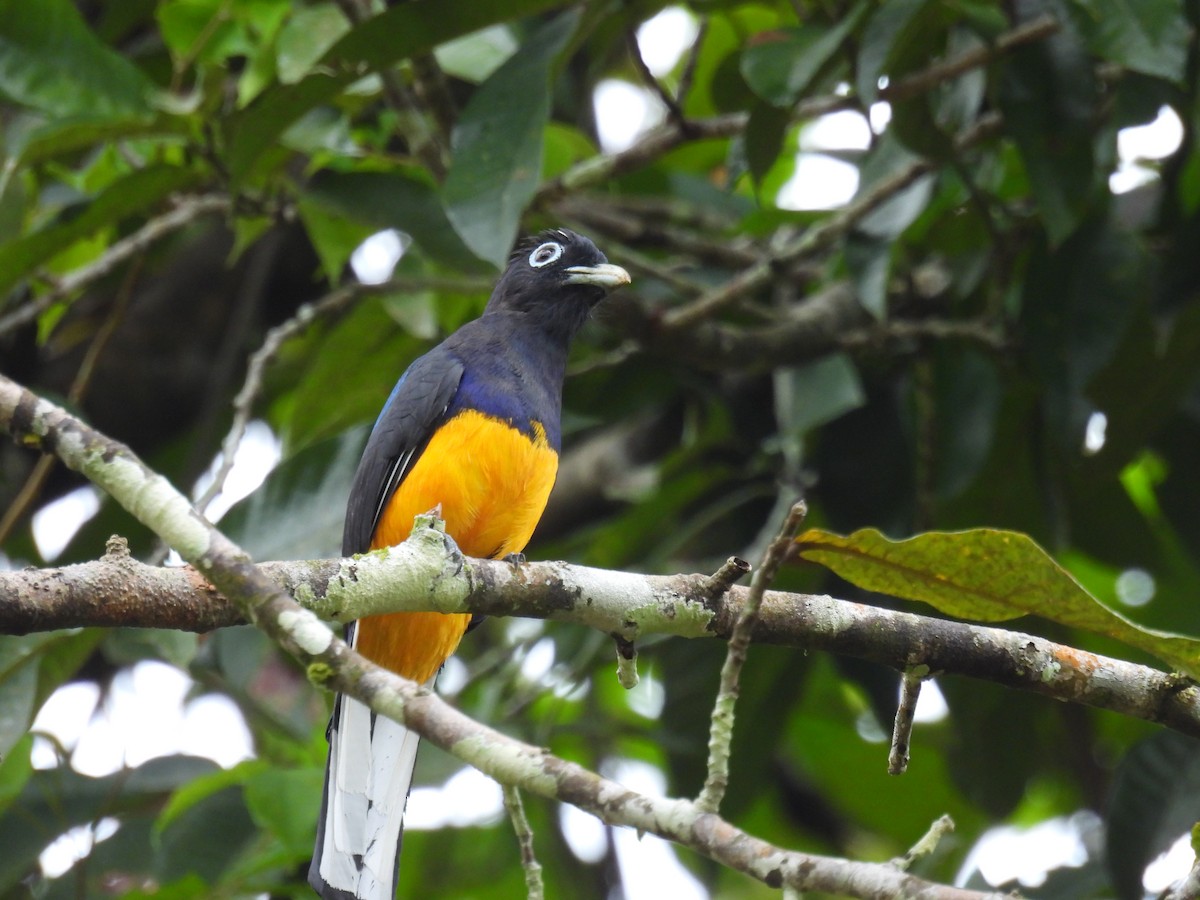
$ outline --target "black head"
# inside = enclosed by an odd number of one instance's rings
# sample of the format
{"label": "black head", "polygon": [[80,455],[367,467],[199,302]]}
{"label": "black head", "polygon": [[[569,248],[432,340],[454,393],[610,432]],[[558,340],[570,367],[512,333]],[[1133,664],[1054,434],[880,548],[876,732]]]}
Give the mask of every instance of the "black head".
{"label": "black head", "polygon": [[624,269],[608,263],[604,254],[585,236],[563,229],[555,229],[522,240],[511,255],[506,269],[491,295],[485,313],[507,311],[527,314],[536,323],[555,333],[563,333],[569,338],[582,325],[591,309],[612,289],[630,282],[630,277]]}

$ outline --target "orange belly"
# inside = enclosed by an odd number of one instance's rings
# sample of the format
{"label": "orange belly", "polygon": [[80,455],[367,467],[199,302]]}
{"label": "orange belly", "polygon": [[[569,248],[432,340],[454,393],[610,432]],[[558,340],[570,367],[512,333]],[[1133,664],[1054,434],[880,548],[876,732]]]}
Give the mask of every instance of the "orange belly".
{"label": "orange belly", "polygon": [[[371,549],[399,544],[409,535],[414,517],[440,505],[447,532],[468,556],[497,558],[523,551],[543,512],[557,473],[557,454],[549,445],[540,426],[535,425],[536,437],[532,440],[499,420],[474,411],[465,411],[440,427],[390,500],[373,535]],[[470,620],[469,614],[396,613],[360,619],[355,634],[356,648],[371,660],[420,683],[429,680],[460,642]]]}

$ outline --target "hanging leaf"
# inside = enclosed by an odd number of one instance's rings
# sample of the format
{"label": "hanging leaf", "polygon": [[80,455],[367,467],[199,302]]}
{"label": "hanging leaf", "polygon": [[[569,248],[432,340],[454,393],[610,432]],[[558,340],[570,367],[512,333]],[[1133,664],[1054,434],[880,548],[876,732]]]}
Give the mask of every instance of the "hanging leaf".
{"label": "hanging leaf", "polygon": [[152,85],[138,68],[102,42],[85,22],[75,4],[67,0],[41,0],[31,3],[20,0],[0,0],[0,93],[20,103],[59,117],[79,115],[126,116],[131,113],[150,113],[148,98]]}
{"label": "hanging leaf", "polygon": [[579,22],[577,12],[562,14],[533,37],[480,87],[463,111],[454,135],[454,158],[443,192],[447,214],[465,243],[480,258],[502,269],[516,236],[521,216],[537,185],[541,170],[543,131],[549,114],[550,90],[549,79],[554,62]]}
{"label": "hanging leaf", "polygon": [[813,528],[796,538],[801,557],[820,563],[860,588],[929,604],[942,612],[966,620],[1001,621],[1032,614],[1058,623],[1109,636],[1160,658],[1188,674],[1200,674],[1200,640],[1141,628],[1097,601],[1026,534],[995,529],[977,529],[960,532],[928,532],[903,541],[892,541],[874,529],[863,529],[845,537]]}

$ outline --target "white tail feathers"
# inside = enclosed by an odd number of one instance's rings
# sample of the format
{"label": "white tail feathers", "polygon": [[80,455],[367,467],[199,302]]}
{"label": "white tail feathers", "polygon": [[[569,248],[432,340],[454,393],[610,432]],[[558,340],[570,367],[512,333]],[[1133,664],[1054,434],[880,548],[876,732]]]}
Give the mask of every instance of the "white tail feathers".
{"label": "white tail feathers", "polygon": [[419,736],[388,718],[374,715],[365,705],[343,695],[336,705],[331,730],[322,813],[314,856],[309,872],[309,882],[324,900],[393,900],[403,814],[410,787]]}

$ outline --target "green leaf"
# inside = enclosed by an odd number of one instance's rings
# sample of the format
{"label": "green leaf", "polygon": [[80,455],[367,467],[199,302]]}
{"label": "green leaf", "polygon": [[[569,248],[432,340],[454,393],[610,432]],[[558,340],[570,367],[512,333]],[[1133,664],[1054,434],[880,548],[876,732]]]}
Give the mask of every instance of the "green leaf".
{"label": "green leaf", "polygon": [[835,353],[802,367],[778,369],[775,378],[776,414],[781,434],[801,434],[835,419],[863,405],[865,396],[856,367],[845,353]]}
{"label": "green leaf", "polygon": [[[1018,145],[1050,242],[1058,245],[1076,229],[1093,200],[1095,164],[1093,145],[1093,124],[1097,102],[1092,64],[1077,34],[1067,25],[1045,41],[1015,49],[1003,70],[998,99],[1011,135]],[[1061,5],[1050,0],[1044,5],[1056,12]]]}
{"label": "green leaf", "polygon": [[323,768],[308,767],[297,769],[270,769],[257,773],[248,780],[244,787],[245,801],[253,819],[262,828],[276,835],[290,853],[301,857],[311,853],[315,824],[320,813],[321,797],[324,775]]}
{"label": "green leaf", "polygon": [[1167,79],[1182,86],[1184,82],[1188,50],[1193,32],[1186,15],[1184,6],[1175,0],[1088,0],[1070,5],[1073,17],[1093,53],[1138,72]]}
{"label": "green leaf", "polygon": [[879,6],[868,21],[863,31],[856,70],[858,92],[864,103],[873,103],[878,95],[880,77],[886,75],[892,77],[898,74],[893,68],[897,59],[911,54],[914,47],[928,58],[930,41],[924,27],[930,8],[936,6],[931,0],[891,0]]}
{"label": "green leaf", "polygon": [[853,282],[856,294],[860,303],[876,320],[883,321],[887,316],[887,287],[890,272],[894,239],[874,237],[860,231],[854,231],[847,236],[843,252],[847,270]]}
{"label": "green leaf", "polygon": [[439,44],[497,23],[543,11],[564,4],[564,0],[443,0],[398,4],[351,30],[323,56],[312,74],[291,85],[277,84],[265,90],[250,104],[226,121],[227,162],[234,179],[244,178],[263,153],[274,146],[285,129],[311,109],[329,101],[368,71],[385,69],[406,58],[430,51]]}
{"label": "green leaf", "polygon": [[32,774],[31,752],[33,743],[33,735],[25,734],[10,751],[0,757],[0,815],[21,792]]}
{"label": "green leaf", "polygon": [[435,56],[440,67],[447,74],[476,84],[482,82],[499,68],[518,48],[518,43],[510,28],[503,24],[497,24],[448,42],[437,48]]}
{"label": "green leaf", "polygon": [[1140,900],[1145,894],[1142,884],[1144,868],[1200,819],[1200,742],[1192,738],[1165,730],[1136,745],[1121,762],[1115,776],[1106,814],[1106,843],[1105,854],[1118,896],[1124,900]]}
{"label": "green leaf", "polygon": [[[936,178],[932,173],[920,177],[873,209],[858,222],[857,230],[869,236],[889,240],[896,238],[916,220],[927,207],[933,195]],[[918,158],[888,132],[880,140],[862,165],[857,193],[860,197],[880,182],[886,181],[917,162]]]}
{"label": "green leaf", "polygon": [[337,437],[311,445],[275,468],[257,490],[234,506],[221,521],[222,529],[253,557],[262,560],[327,558],[339,554],[344,508],[366,437],[366,427],[352,429]]}
{"label": "green leaf", "polygon": [[820,563],[860,588],[930,604],[942,612],[965,620],[1002,621],[1030,614],[1120,640],[1161,659],[1191,676],[1200,673],[1200,640],[1142,628],[1100,603],[1026,534],[996,529],[977,529],[959,532],[929,532],[901,541],[892,541],[874,529],[862,529],[846,537],[812,528],[796,539],[801,557]]}
{"label": "green leaf", "polygon": [[1002,395],[1002,385],[994,363],[990,358],[972,348],[946,343],[937,348],[935,359],[935,385],[938,416],[934,459],[938,462],[935,480],[939,498],[950,498],[960,494],[975,478],[983,467],[994,444]]}
{"label": "green leaf", "polygon": [[57,117],[21,133],[18,139],[11,141],[8,146],[10,152],[26,165],[85,151],[123,139],[154,136],[178,138],[188,134],[189,124],[187,119],[160,113],[152,118],[144,115],[117,115],[101,117],[93,114],[83,114],[63,118]]}
{"label": "green leaf", "polygon": [[77,629],[18,636],[0,636],[0,759],[4,758],[28,730],[38,709],[51,692],[77,671],[103,636],[102,631]]}
{"label": "green leaf", "polygon": [[417,169],[399,169],[386,172],[339,172],[327,170],[317,173],[307,186],[303,196],[329,210],[375,228],[395,228],[405,232],[431,257],[448,267],[460,270],[485,270],[477,259],[466,247],[446,215],[436,191],[422,171]]}
{"label": "green leaf", "polygon": [[112,183],[80,210],[75,211],[38,231],[0,247],[0,294],[5,293],[24,277],[78,240],[85,238],[104,227],[135,214],[145,214],[173,192],[184,189],[198,181],[198,173],[192,170],[164,165],[154,165],[134,172]]}
{"label": "green leaf", "polygon": [[790,118],[789,112],[766,103],[759,102],[752,107],[744,136],[744,149],[746,165],[756,186],[760,186],[763,177],[775,162],[784,146],[784,141]]}
{"label": "green leaf", "polygon": [[358,221],[349,219],[303,197],[298,200],[297,211],[321,262],[322,269],[330,284],[340,284],[343,279],[343,272],[353,252],[375,229]]}
{"label": "green leaf", "polygon": [[325,3],[298,9],[281,28],[276,44],[278,77],[281,84],[294,83],[309,73],[315,63],[345,34],[350,30],[350,25],[345,16],[334,3]]}
{"label": "green leaf", "polygon": [[468,247],[480,258],[502,269],[511,249],[526,205],[536,189],[541,170],[543,132],[549,113],[551,68],[579,21],[578,12],[563,13],[539,31],[477,90],[462,113],[454,133],[454,158],[442,192],[447,214]]}
{"label": "green leaf", "polygon": [[90,115],[124,115],[150,112],[147,99],[151,86],[141,71],[98,39],[70,0],[40,0],[36,4],[18,0],[0,0],[0,91],[17,102],[57,116]]}
{"label": "green leaf", "polygon": [[185,670],[195,656],[199,636],[192,633],[169,629],[133,628],[113,628],[106,635],[103,642],[103,650],[107,659],[116,665],[129,665],[142,660],[162,660]]}
{"label": "green leaf", "polygon": [[795,29],[767,34],[763,41],[747,48],[740,56],[739,67],[746,84],[762,99],[776,107],[790,107],[801,97],[821,70],[832,58],[848,35],[857,27],[867,10],[867,4],[860,2],[836,24],[830,27],[815,23],[806,23]]}
{"label": "green leaf", "polygon": [[[111,775],[95,778],[79,774],[67,767],[33,771],[19,797],[0,818],[0,884],[1,893],[35,868],[38,854],[56,838],[74,826],[92,823],[104,816],[135,816],[147,808],[157,808],[171,790],[217,768],[212,761],[191,757],[175,756],[150,760],[137,769],[124,769]],[[151,855],[143,844],[144,871],[149,871]]]}
{"label": "green leaf", "polygon": [[243,785],[257,774],[269,770],[270,763],[261,759],[249,759],[241,762],[229,769],[219,768],[191,779],[174,791],[154,822],[154,832],[160,834],[186,812],[207,798],[230,787]]}

